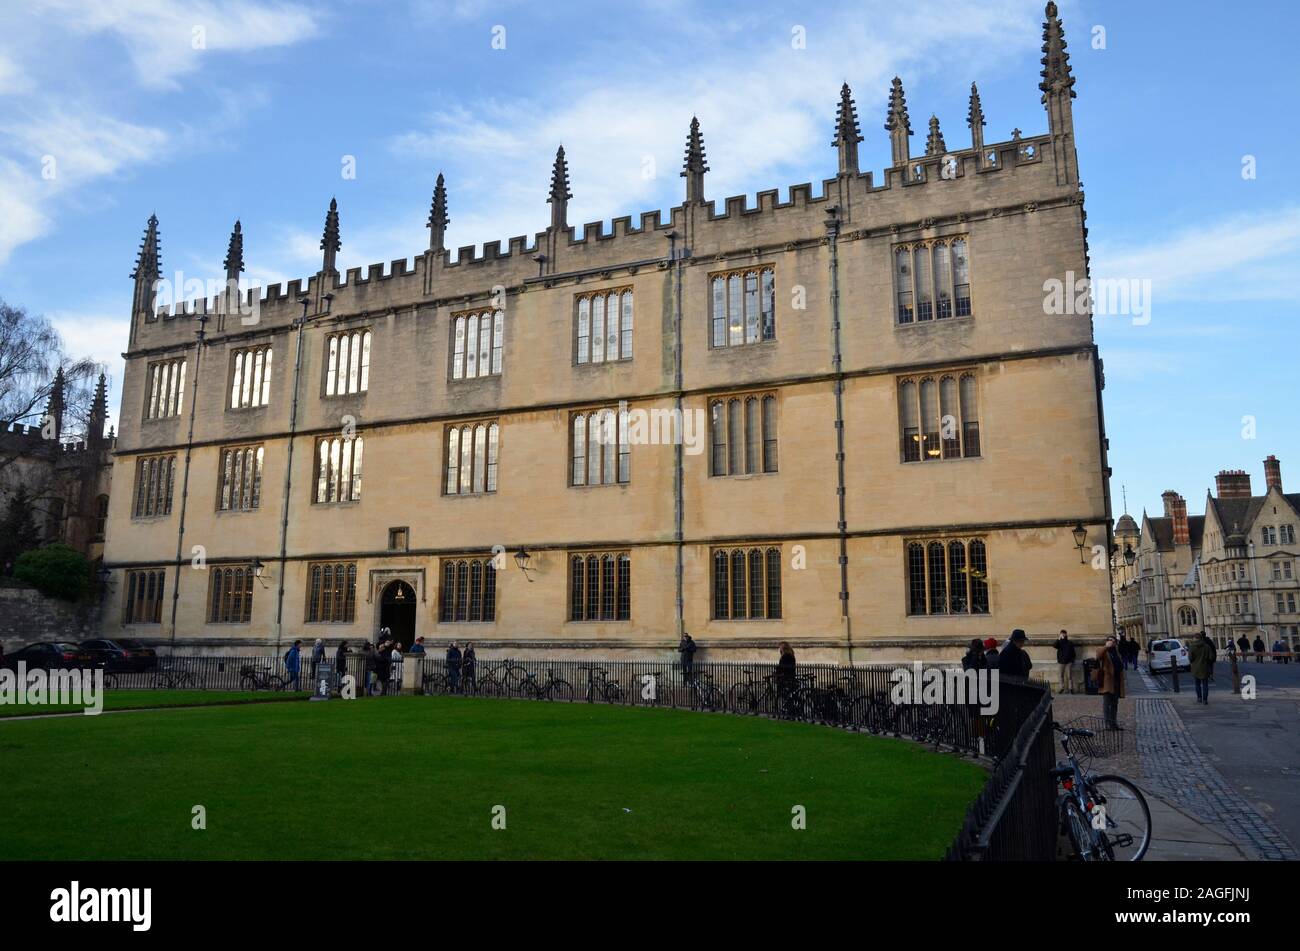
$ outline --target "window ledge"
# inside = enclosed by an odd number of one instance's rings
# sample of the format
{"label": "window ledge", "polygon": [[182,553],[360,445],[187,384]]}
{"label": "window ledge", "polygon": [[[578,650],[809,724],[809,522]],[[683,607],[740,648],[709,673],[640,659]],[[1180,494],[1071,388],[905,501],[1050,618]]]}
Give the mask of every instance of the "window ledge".
{"label": "window ledge", "polygon": [[937,318],[921,321],[914,320],[906,323],[899,322],[895,316],[894,327],[898,330],[905,330],[936,325],[946,325],[974,322],[975,314],[958,317]]}

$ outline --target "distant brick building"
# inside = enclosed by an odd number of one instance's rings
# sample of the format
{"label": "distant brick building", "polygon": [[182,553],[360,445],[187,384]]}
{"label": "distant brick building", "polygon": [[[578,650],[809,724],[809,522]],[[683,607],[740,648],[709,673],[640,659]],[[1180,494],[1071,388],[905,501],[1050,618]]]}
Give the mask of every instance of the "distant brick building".
{"label": "distant brick building", "polygon": [[[386,625],[402,639],[473,640],[481,648],[655,655],[689,630],[712,659],[771,657],[779,640],[792,640],[804,660],[958,656],[968,640],[1023,627],[1049,641],[1062,626],[1084,640],[1111,630],[1110,573],[1085,564],[1080,552],[1111,541],[1101,370],[1089,316],[1048,313],[1044,285],[1087,275],[1088,258],[1072,116],[1074,81],[1055,4],[1047,5],[1040,85],[1048,131],[986,143],[984,109],[972,84],[968,146],[948,147],[936,117],[917,156],[902,82],[894,79],[886,115],[892,161],[880,179],[859,170],[857,105],[844,85],[833,130],[838,169],[816,196],[809,185],[716,202],[705,197],[708,166],[698,120],[686,136],[684,202],[671,210],[587,224],[581,239],[566,217],[571,185],[563,148],[556,156],[549,192],[550,225],[534,237],[447,250],[448,193],[439,175],[428,220],[430,244],[417,258],[339,272],[340,211],[330,202],[316,275],[241,297],[236,292],[160,312],[151,293],[160,274],[157,220],[151,218],[137,264],[115,470],[130,488],[112,498],[107,562],[114,574],[108,629],[210,650],[270,646],[294,637],[368,639]],[[225,263],[227,282],[244,270],[243,233],[236,224]],[[679,425],[672,438],[647,438],[644,419]]]}
{"label": "distant brick building", "polygon": [[[1115,603],[1119,626],[1144,645],[1156,637],[1190,637],[1205,629],[1221,648],[1245,635],[1252,643],[1258,634],[1270,648],[1279,640],[1290,647],[1300,647],[1300,493],[1284,493],[1280,461],[1272,454],[1264,460],[1265,494],[1253,496],[1250,475],[1241,469],[1218,472],[1215,491],[1206,497],[1204,516],[1188,516],[1186,501],[1175,491],[1165,491],[1163,517],[1144,516],[1140,530],[1127,514],[1116,524]],[[1122,555],[1130,547],[1137,555],[1131,566]]]}

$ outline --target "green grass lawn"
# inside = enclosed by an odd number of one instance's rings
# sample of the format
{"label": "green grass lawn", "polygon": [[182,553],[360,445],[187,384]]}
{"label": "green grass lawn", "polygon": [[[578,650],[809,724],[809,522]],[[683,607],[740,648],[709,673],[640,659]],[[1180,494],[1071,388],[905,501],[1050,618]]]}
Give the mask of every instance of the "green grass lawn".
{"label": "green grass lawn", "polygon": [[[209,707],[109,716],[17,721],[0,724],[0,859],[937,859],[943,854],[987,775],[978,765],[908,743],[806,724],[662,709],[463,698],[408,698]],[[205,806],[207,830],[191,829],[191,809]],[[807,829],[791,829],[792,806],[806,808]],[[492,809],[506,806],[506,830],[492,829]]]}
{"label": "green grass lawn", "polygon": [[[151,709],[165,707],[200,706],[216,704],[273,702],[308,698],[311,692],[230,691],[170,689],[104,690],[103,710]],[[46,704],[37,706],[6,704],[0,706],[0,718],[20,716],[33,716],[57,713],[81,713],[84,706]]]}

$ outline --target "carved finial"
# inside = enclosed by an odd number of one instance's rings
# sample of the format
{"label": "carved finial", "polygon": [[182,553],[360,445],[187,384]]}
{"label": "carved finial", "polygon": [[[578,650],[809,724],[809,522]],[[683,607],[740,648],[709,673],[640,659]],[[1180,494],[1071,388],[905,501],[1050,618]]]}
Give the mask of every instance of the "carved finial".
{"label": "carved finial", "polygon": [[1043,25],[1042,65],[1040,89],[1043,93],[1042,102],[1046,105],[1049,97],[1068,94],[1071,99],[1076,95],[1073,88],[1075,82],[1069,63],[1069,55],[1063,29],[1055,2],[1048,2],[1045,9],[1046,19]]}
{"label": "carved finial", "polygon": [[438,251],[445,250],[445,234],[449,219],[447,211],[447,198],[444,175],[440,172],[437,178],[433,194],[430,214],[426,225],[430,230],[430,250]]}
{"label": "carved finial", "polygon": [[135,271],[129,276],[133,279],[138,279],[142,278],[151,282],[159,278],[161,265],[160,244],[158,228],[158,219],[156,214],[152,214],[148,220],[146,229],[137,258]]}
{"label": "carved finial", "polygon": [[[142,240],[135,267],[130,276],[135,282],[133,298],[133,315],[138,316],[143,315],[151,319],[155,311],[154,288],[161,275],[161,256],[157,214],[151,214]],[[131,338],[134,339],[134,323]]]}
{"label": "carved finial", "polygon": [[59,366],[52,384],[46,408],[45,416],[53,423],[55,440],[59,438],[62,432],[63,419],[65,408],[65,377],[63,367]]}
{"label": "carved finial", "polygon": [[689,130],[686,145],[683,169],[680,175],[687,179],[686,204],[702,203],[704,199],[704,175],[708,170],[704,146],[698,118],[693,116]]}
{"label": "carved finial", "polygon": [[573,197],[570,191],[570,184],[569,173],[563,145],[559,145],[553,167],[550,190],[548,201],[552,206],[552,229],[561,230],[567,228],[567,201]]}
{"label": "carved finial", "polygon": [[326,219],[323,236],[319,247],[323,252],[322,272],[334,272],[336,268],[335,264],[337,252],[341,249],[339,218],[336,199],[332,197]]}
{"label": "carved finial", "polygon": [[860,130],[856,109],[849,85],[845,82],[842,86],[839,104],[837,110],[835,139],[831,144],[838,149],[839,167],[839,175],[858,174],[859,168],[857,145],[863,140]]}
{"label": "carved finial", "polygon": [[238,275],[246,269],[243,254],[243,239],[241,222],[237,219],[230,237],[227,254],[224,263],[226,271],[227,282],[238,279]]}
{"label": "carved finial", "polygon": [[972,147],[977,153],[982,152],[984,143],[983,136],[983,129],[986,124],[979,93],[976,83],[972,81],[968,113],[968,125],[971,129]]}
{"label": "carved finial", "polygon": [[104,435],[104,428],[108,413],[106,374],[102,371],[98,377],[90,412],[88,431],[88,441],[97,441],[102,439]]}
{"label": "carved finial", "polygon": [[555,157],[551,181],[549,202],[567,201],[573,197],[570,191],[570,179],[564,147],[560,144]]}
{"label": "carved finial", "polygon": [[912,134],[903,86],[900,78],[896,75],[892,81],[887,120],[884,128],[891,133],[891,158],[893,166],[900,166],[906,164],[910,156],[909,138]]}
{"label": "carved finial", "polygon": [[947,150],[937,117],[932,114],[929,121],[929,130],[927,138],[926,155],[929,156],[946,154]]}

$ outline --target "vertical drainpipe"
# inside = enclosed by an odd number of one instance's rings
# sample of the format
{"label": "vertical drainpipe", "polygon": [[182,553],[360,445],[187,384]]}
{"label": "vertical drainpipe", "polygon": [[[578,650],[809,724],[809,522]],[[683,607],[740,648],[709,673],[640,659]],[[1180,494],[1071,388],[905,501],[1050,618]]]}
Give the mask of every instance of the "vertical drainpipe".
{"label": "vertical drainpipe", "polygon": [[853,664],[853,643],[849,606],[844,429],[843,396],[843,380],[838,279],[838,240],[840,225],[837,206],[827,209],[828,218],[825,224],[829,241],[830,293],[832,324],[832,360],[834,381],[838,515],[840,587],[839,597],[842,621],[846,642],[848,664]]}
{"label": "vertical drainpipe", "polygon": [[202,353],[205,345],[205,326],[208,319],[206,312],[198,315],[199,329],[196,333],[197,340],[194,371],[192,383],[191,406],[188,424],[178,525],[178,532],[170,625],[171,629],[171,639],[170,650],[174,653],[180,580],[182,563],[183,541],[188,491],[188,483],[191,461],[201,360]]}
{"label": "vertical drainpipe", "polygon": [[[309,318],[307,314],[309,299],[304,297],[299,300],[302,306],[302,315],[293,321],[297,331],[296,349],[292,388],[291,415],[282,503],[282,515],[279,552],[279,571],[276,622],[276,656],[278,656],[283,630],[283,607],[287,558],[287,535],[292,478],[292,469],[297,420],[304,330]],[[325,295],[326,313],[331,295]]]}
{"label": "vertical drainpipe", "polygon": [[679,641],[684,631],[684,438],[683,375],[682,342],[683,261],[686,256],[685,246],[680,259],[676,250],[677,231],[672,231],[666,236],[670,242],[670,261],[674,269],[674,408],[679,430],[674,447],[674,525],[675,555],[675,596],[676,634]]}

